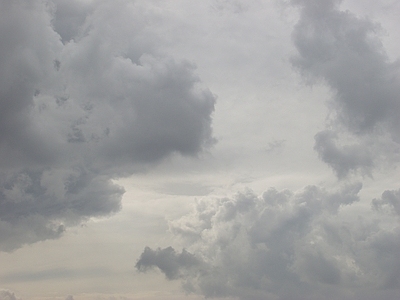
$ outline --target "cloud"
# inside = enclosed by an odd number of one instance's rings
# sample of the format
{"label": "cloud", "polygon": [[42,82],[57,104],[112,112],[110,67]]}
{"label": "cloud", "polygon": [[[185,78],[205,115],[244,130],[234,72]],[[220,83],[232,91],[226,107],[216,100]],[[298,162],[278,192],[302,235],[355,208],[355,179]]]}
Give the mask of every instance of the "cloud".
{"label": "cloud", "polygon": [[[17,298],[13,292],[6,290],[0,290],[0,300],[22,300],[21,298]],[[72,295],[68,295],[65,299],[66,300],[74,300],[74,297]]]}
{"label": "cloud", "polygon": [[268,143],[268,147],[265,148],[265,150],[267,153],[271,153],[279,151],[285,146],[286,140],[274,140]]}
{"label": "cloud", "polygon": [[[357,140],[359,144],[341,148],[333,147],[332,138],[327,138],[327,131],[316,134],[316,149],[322,159],[333,168],[339,177],[346,175],[350,170],[361,170],[370,169],[377,154],[376,152],[362,151],[362,158],[351,155],[358,148],[366,148],[371,146],[371,135],[378,139],[383,135],[387,138],[386,144],[396,143],[397,152],[400,144],[400,90],[399,63],[390,61],[379,36],[381,29],[379,25],[366,18],[360,18],[348,11],[340,11],[339,6],[342,1],[326,0],[322,1],[306,0],[297,0],[291,2],[300,7],[300,18],[292,34],[293,41],[299,54],[292,58],[293,64],[309,82],[323,82],[331,88],[332,94],[329,104],[332,110],[332,118],[328,129],[337,133],[351,135]],[[386,155],[391,155],[385,150],[387,146],[381,144],[375,150]]]}
{"label": "cloud", "polygon": [[400,216],[400,190],[394,191],[396,190],[386,190],[382,195],[381,199],[374,199],[372,203],[373,207],[378,211],[383,210],[381,209],[387,208]]}
{"label": "cloud", "polygon": [[144,272],[154,267],[159,268],[165,275],[169,280],[181,278],[185,276],[184,274],[191,270],[191,269],[195,269],[201,266],[201,261],[190,253],[183,249],[181,253],[177,253],[172,247],[168,247],[164,249],[159,249],[153,250],[148,247],[146,247],[136,264],[136,267],[139,271]]}
{"label": "cloud", "polygon": [[[198,200],[191,213],[170,222],[170,230],[193,257],[198,258],[203,263],[190,265],[190,271],[174,263],[177,255],[175,250],[171,247],[172,256],[163,258],[163,263],[169,261],[176,266],[174,270],[186,270],[178,275],[166,278],[179,280],[186,291],[210,297],[229,297],[241,299],[314,300],[345,299],[349,300],[396,299],[400,297],[400,260],[397,254],[400,249],[400,228],[399,224],[400,190],[385,190],[379,198],[368,197],[367,189],[361,193],[362,184],[350,181],[350,174],[368,175],[372,179],[373,172],[388,162],[395,166],[399,159],[400,88],[398,62],[390,62],[379,36],[380,26],[365,18],[360,18],[348,11],[340,11],[340,0],[292,0],[291,4],[300,8],[299,20],[292,33],[292,38],[298,54],[292,57],[292,64],[309,84],[322,83],[330,87],[331,93],[328,103],[330,112],[325,129],[315,135],[315,149],[322,160],[334,170],[342,185],[331,190],[313,184],[298,191],[269,189],[260,196],[249,190],[230,197],[213,199],[209,197]],[[157,260],[153,259],[149,266],[158,268],[165,273]],[[147,247],[142,255],[149,253],[155,254],[161,252]],[[271,144],[271,149],[280,145]]]}
{"label": "cloud", "polygon": [[315,135],[315,145],[314,149],[318,152],[322,160],[331,166],[339,178],[344,178],[351,171],[355,171],[360,169],[364,171],[364,173],[369,173],[373,166],[373,155],[371,154],[371,150],[359,144],[347,145],[340,147],[335,143],[339,136],[334,131],[324,130]]}
{"label": "cloud", "polygon": [[7,290],[0,290],[0,300],[18,300],[18,298],[16,298],[15,294]]}
{"label": "cloud", "polygon": [[20,282],[24,283],[31,282],[37,282],[50,280],[54,280],[79,279],[91,277],[108,277],[115,276],[112,270],[104,267],[93,267],[95,268],[74,269],[66,268],[62,268],[48,269],[34,272],[30,271],[22,271],[6,273],[0,277],[3,283],[13,283]]}
{"label": "cloud", "polygon": [[184,61],[178,62],[162,51],[161,41],[151,25],[159,17],[150,10],[145,11],[134,2],[119,0],[112,3],[101,1],[19,1],[1,1],[0,51],[1,55],[0,72],[0,164],[0,250],[10,251],[24,244],[61,236],[65,229],[93,217],[109,215],[119,210],[124,190],[111,181],[149,167],[173,153],[195,156],[215,142],[212,136],[211,126],[215,97],[207,88],[203,88],[193,65]]}
{"label": "cloud", "polygon": [[[358,204],[361,184],[346,185],[332,192],[316,186],[309,186],[298,192],[270,189],[260,196],[248,191],[238,194],[231,198],[207,199],[199,200],[192,212],[182,218],[171,222],[171,231],[189,247],[179,255],[171,248],[153,250],[146,248],[138,262],[139,269],[146,271],[146,266],[157,267],[166,274],[167,278],[181,280],[186,291],[198,293],[208,297],[223,297],[230,296],[242,299],[378,299],[397,299],[400,286],[398,269],[400,261],[396,254],[400,249],[399,239],[400,227],[387,226],[387,219],[395,220],[393,215],[383,211],[371,218],[364,218],[363,215],[374,214],[374,210],[363,209],[357,216],[351,213]],[[183,254],[194,259],[189,263],[179,262]],[[385,192],[383,198],[388,200],[393,193]],[[201,259],[202,263],[195,263],[194,257]],[[187,268],[191,270],[180,274],[179,271]]]}

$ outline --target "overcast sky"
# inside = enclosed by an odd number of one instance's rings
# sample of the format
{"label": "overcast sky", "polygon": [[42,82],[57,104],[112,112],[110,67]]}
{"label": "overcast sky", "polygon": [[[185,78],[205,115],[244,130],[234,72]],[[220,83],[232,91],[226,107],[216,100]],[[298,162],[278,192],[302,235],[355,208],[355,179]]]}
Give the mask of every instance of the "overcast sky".
{"label": "overcast sky", "polygon": [[400,2],[392,0],[14,0],[0,0],[0,300],[198,300],[204,297],[233,300],[391,300],[400,298],[400,95]]}

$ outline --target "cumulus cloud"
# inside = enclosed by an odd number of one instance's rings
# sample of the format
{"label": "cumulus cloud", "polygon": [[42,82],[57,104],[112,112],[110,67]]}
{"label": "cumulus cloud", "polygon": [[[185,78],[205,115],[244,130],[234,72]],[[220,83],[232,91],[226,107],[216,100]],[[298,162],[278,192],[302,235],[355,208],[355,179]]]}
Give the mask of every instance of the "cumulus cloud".
{"label": "cumulus cloud", "polygon": [[[334,0],[315,1],[311,0],[295,0],[291,2],[300,7],[300,18],[293,32],[292,37],[298,53],[292,60],[293,65],[299,70],[309,82],[322,81],[332,89],[332,98],[330,102],[333,118],[329,128],[338,134],[344,131],[358,141],[359,145],[351,145],[341,148],[335,147],[332,138],[328,138],[326,131],[316,134],[316,149],[323,160],[331,166],[340,177],[351,171],[370,169],[376,154],[386,152],[388,145],[394,142],[398,152],[400,141],[400,93],[399,64],[389,60],[379,36],[381,29],[379,25],[366,18],[360,18],[348,11],[341,11],[339,6],[342,1]],[[362,151],[361,157],[353,155],[357,148],[364,148],[371,147],[371,134],[376,138],[386,136],[386,145],[382,144],[376,147],[377,152]]]}
{"label": "cumulus cloud", "polygon": [[[231,198],[213,199],[203,199],[198,201],[193,212],[177,220],[171,222],[171,230],[187,244],[189,253],[185,251],[185,255],[194,259],[188,263],[178,262],[182,257],[171,248],[153,250],[146,248],[136,266],[143,271],[148,267],[158,267],[168,278],[181,280],[186,291],[199,293],[209,297],[223,297],[230,296],[242,299],[388,299],[398,298],[400,289],[399,272],[400,261],[397,254],[400,249],[399,226],[388,227],[386,221],[394,216],[384,211],[364,210],[357,215],[350,213],[359,202],[360,182],[331,191],[315,186],[309,186],[298,192],[270,189],[259,197],[250,191],[238,194]],[[398,193],[385,192],[383,197],[385,204],[393,195]],[[363,218],[367,214],[374,214],[374,218]],[[178,270],[186,268],[187,272],[178,274]],[[203,262],[199,265],[193,257],[196,257]],[[169,276],[166,270],[174,270]]]}
{"label": "cumulus cloud", "polygon": [[199,78],[195,74],[193,65],[187,62],[178,62],[160,50],[160,40],[150,24],[158,18],[149,10],[145,12],[133,2],[120,0],[111,2],[97,1],[5,1],[1,1],[0,25],[0,167],[0,250],[10,251],[24,244],[60,236],[66,227],[77,224],[93,216],[103,216],[118,211],[124,190],[111,181],[156,163],[172,153],[194,156],[215,142],[211,132],[211,117],[214,107],[215,97],[209,90],[201,86]]}
{"label": "cumulus cloud", "polygon": [[[325,129],[315,135],[315,149],[322,160],[334,170],[342,186],[331,190],[315,185],[308,186],[299,191],[269,189],[260,196],[249,190],[226,198],[206,198],[199,200],[191,213],[170,222],[170,230],[177,237],[191,255],[202,262],[198,265],[191,265],[190,270],[176,264],[177,255],[158,257],[163,263],[156,259],[148,260],[147,266],[159,268],[164,273],[163,266],[169,262],[178,270],[187,270],[178,276],[167,276],[168,279],[181,280],[184,290],[210,297],[231,297],[240,299],[313,300],[345,299],[350,300],[396,299],[400,297],[400,228],[399,224],[400,204],[400,190],[385,190],[380,197],[373,199],[360,192],[363,184],[350,182],[348,175],[358,173],[372,177],[373,171],[382,166],[382,162],[398,162],[400,145],[400,87],[398,62],[390,62],[379,36],[380,26],[365,18],[360,18],[348,11],[340,11],[340,0],[293,0],[289,2],[300,9],[299,20],[292,33],[293,42],[298,52],[292,59],[293,66],[298,69],[309,84],[322,83],[331,88],[331,98],[328,102],[330,115]],[[142,255],[155,254],[163,250],[146,248]]]}

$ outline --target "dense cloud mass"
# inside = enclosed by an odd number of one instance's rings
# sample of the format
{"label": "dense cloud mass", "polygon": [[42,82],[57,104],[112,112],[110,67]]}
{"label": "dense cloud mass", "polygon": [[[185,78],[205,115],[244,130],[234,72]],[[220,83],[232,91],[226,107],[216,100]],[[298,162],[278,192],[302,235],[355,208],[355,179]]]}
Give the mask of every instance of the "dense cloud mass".
{"label": "dense cloud mass", "polygon": [[143,11],[132,2],[123,0],[103,2],[19,0],[15,1],[1,0],[0,23],[0,191],[0,250],[12,250],[24,244],[60,236],[67,226],[76,224],[93,216],[103,216],[119,210],[124,189],[111,182],[116,178],[127,175],[154,163],[175,152],[185,155],[195,155],[214,142],[211,133],[211,114],[214,108],[215,97],[206,89],[202,88],[191,63],[179,62],[157,50],[160,41],[151,30],[153,17],[151,11]]}
{"label": "dense cloud mass", "polygon": [[[291,0],[273,2],[234,0],[185,1],[133,0],[0,0],[0,251],[10,252],[25,245],[62,236],[67,229],[93,218],[108,216],[119,211],[125,190],[116,183],[120,179],[148,170],[168,157],[174,157],[149,176],[137,176],[131,195],[142,197],[117,218],[100,222],[58,243],[39,244],[12,253],[0,253],[5,266],[0,278],[16,293],[0,289],[0,300],[17,300],[16,295],[67,295],[66,300],[108,298],[164,297],[161,290],[170,288],[156,279],[131,273],[134,266],[138,272],[161,272],[167,280],[180,282],[184,292],[198,297],[249,300],[400,300],[400,190],[394,177],[400,161],[400,65],[387,55],[380,25],[341,8],[342,0]],[[175,159],[174,154],[194,157],[215,143],[211,126],[216,97],[201,83],[192,63],[174,58],[186,56],[201,63],[201,73],[222,97],[215,126],[222,143],[204,163]],[[320,97],[323,92],[329,113],[325,122],[317,114],[325,109],[314,100],[303,106],[303,95]],[[299,87],[293,74],[301,74],[302,83],[324,87],[314,93]],[[281,188],[270,188],[261,194],[242,188],[246,184],[259,191],[266,181]],[[194,194],[203,195],[189,212],[185,196]],[[171,246],[159,248],[143,247],[156,240]],[[315,159],[316,155],[334,171],[334,177]],[[179,297],[174,284],[167,297]],[[291,12],[281,23],[273,18],[285,17],[284,6]],[[135,267],[131,262],[132,248],[137,259]],[[168,222],[170,234],[163,236]],[[211,192],[229,197],[211,196]]]}
{"label": "dense cloud mass", "polygon": [[[331,133],[325,131],[316,135],[316,149],[322,159],[332,167],[340,178],[352,171],[360,170],[364,172],[371,169],[374,160],[378,159],[384,151],[387,158],[398,160],[398,156],[394,157],[399,150],[400,138],[400,74],[398,62],[391,62],[379,38],[380,26],[365,18],[360,18],[348,11],[340,11],[339,4],[343,1],[333,0],[295,0],[291,2],[300,7],[300,19],[293,32],[293,40],[299,54],[292,59],[293,66],[297,67],[309,82],[322,81],[331,88],[333,96],[330,103],[333,117],[329,126]],[[341,147],[334,146],[340,135],[350,135],[350,140],[355,140],[358,145],[353,144]],[[364,151],[358,152],[360,148],[369,148],[375,151]],[[344,143],[348,141],[343,137]]]}
{"label": "dense cloud mass", "polygon": [[391,225],[398,223],[399,191],[385,191],[380,199],[373,199],[371,209],[364,209],[355,215],[350,213],[360,200],[358,194],[361,188],[361,183],[352,184],[335,191],[329,191],[313,186],[308,186],[304,190],[294,193],[288,190],[279,191],[270,189],[259,197],[250,191],[238,194],[232,198],[199,200],[193,213],[171,223],[171,230],[189,246],[188,250],[178,254],[171,248],[153,250],[146,248],[137,264],[137,268],[142,271],[152,266],[162,270],[168,279],[180,279],[186,291],[200,293],[208,297],[234,296],[243,299],[392,299],[399,297],[400,281],[400,261],[398,254],[400,247],[400,227]]}
{"label": "dense cloud mass", "polygon": [[[366,175],[372,178],[375,170],[388,163],[397,165],[400,141],[400,87],[398,63],[390,62],[379,37],[379,25],[339,8],[340,0],[294,0],[290,2],[300,9],[300,17],[291,37],[299,54],[292,58],[292,63],[301,73],[308,83],[323,83],[330,87],[332,94],[329,102],[330,116],[325,129],[315,135],[315,149],[322,160],[333,169],[340,181],[341,187],[331,190],[317,186],[308,186],[299,191],[268,189],[261,197],[250,191],[237,194],[233,197],[212,199],[206,198],[198,201],[192,213],[170,222],[170,229],[182,242],[186,248],[185,253],[199,263],[195,264],[178,263],[179,254],[172,248],[154,250],[146,248],[136,267],[143,272],[152,267],[161,269],[168,279],[180,280],[185,291],[201,294],[207,297],[230,297],[242,299],[310,300],[333,299],[363,300],[386,299],[398,299],[400,295],[400,260],[398,254],[400,250],[400,190],[385,190],[379,198],[361,197],[362,183],[355,183],[349,178],[360,178]],[[169,269],[180,276],[168,276],[165,265],[172,264]],[[151,254],[153,259],[143,259]],[[166,251],[172,255],[161,255]]]}

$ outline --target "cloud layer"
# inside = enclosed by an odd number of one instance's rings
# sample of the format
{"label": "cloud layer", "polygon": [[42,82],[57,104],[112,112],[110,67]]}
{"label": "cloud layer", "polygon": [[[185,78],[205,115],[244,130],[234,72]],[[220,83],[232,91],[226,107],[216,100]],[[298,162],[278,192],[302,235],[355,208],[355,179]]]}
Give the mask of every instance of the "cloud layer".
{"label": "cloud layer", "polygon": [[0,250],[13,250],[23,244],[60,236],[67,226],[76,224],[93,216],[103,216],[119,210],[124,189],[112,183],[112,179],[128,175],[155,163],[174,152],[186,155],[196,155],[214,142],[211,133],[211,116],[216,98],[206,89],[201,87],[199,78],[194,74],[194,66],[187,62],[178,62],[160,51],[160,40],[152,30],[152,22],[157,22],[157,16],[150,11],[143,12],[140,7],[129,1],[98,2],[64,1],[5,1],[1,2],[0,50],[2,58],[0,64],[0,167]]}

